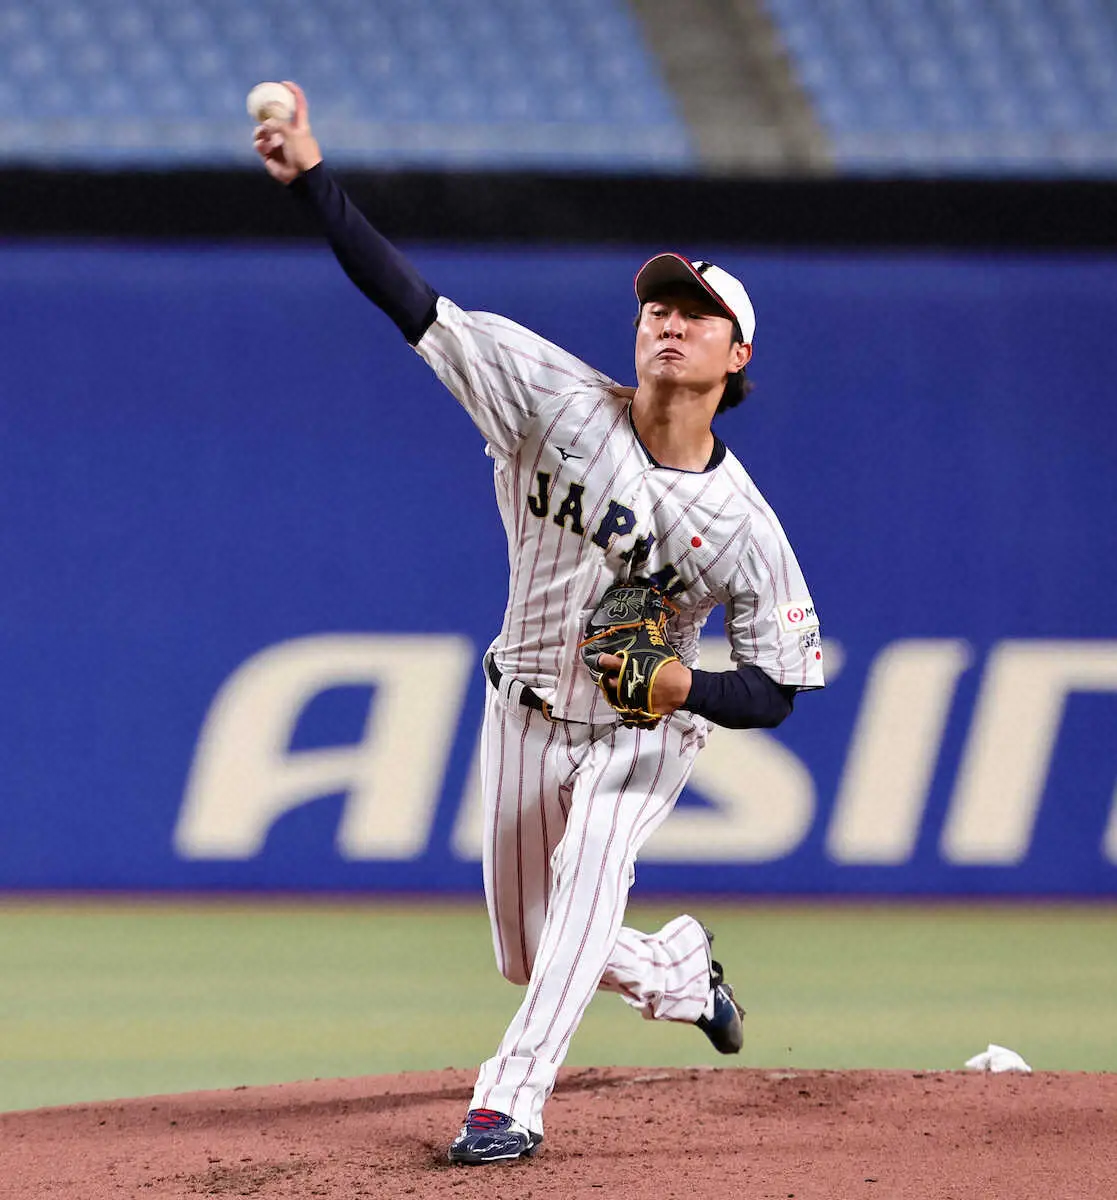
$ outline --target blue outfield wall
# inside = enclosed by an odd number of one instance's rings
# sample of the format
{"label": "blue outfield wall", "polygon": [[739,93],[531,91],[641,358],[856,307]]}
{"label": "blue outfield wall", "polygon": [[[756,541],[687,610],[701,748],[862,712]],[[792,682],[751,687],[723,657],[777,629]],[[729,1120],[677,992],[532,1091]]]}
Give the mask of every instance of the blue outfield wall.
{"label": "blue outfield wall", "polygon": [[[0,888],[474,891],[480,882],[475,756],[483,686],[477,657],[500,623],[507,557],[479,435],[414,354],[319,248],[13,246],[0,249],[3,362],[0,414]],[[754,397],[719,426],[782,517],[821,612],[831,681],[775,733],[716,731],[677,811],[642,856],[637,888],[649,892],[1079,895],[1117,894],[1117,259],[751,254],[700,246],[746,279],[758,308]],[[632,270],[657,246],[624,252],[416,250],[434,285],[463,305],[505,312],[628,382],[631,378]],[[715,666],[726,653],[716,614],[704,653]]]}

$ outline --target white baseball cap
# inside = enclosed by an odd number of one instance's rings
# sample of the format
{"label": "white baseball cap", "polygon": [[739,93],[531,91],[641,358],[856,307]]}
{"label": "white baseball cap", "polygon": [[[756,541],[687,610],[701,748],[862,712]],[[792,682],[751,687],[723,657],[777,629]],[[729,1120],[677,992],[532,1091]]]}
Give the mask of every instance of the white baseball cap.
{"label": "white baseball cap", "polygon": [[657,291],[671,284],[696,284],[708,293],[740,327],[744,342],[751,345],[755,330],[755,315],[749,296],[740,281],[718,266],[702,260],[690,261],[680,254],[669,252],[654,256],[640,269],[635,278],[635,292],[641,304]]}

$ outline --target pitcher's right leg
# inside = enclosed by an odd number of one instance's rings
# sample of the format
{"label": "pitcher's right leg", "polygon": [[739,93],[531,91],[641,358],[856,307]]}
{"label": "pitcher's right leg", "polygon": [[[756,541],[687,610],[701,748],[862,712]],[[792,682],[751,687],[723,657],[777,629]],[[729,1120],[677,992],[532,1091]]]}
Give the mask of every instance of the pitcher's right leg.
{"label": "pitcher's right leg", "polygon": [[573,801],[562,841],[555,856],[552,892],[545,925],[526,994],[494,1057],[482,1064],[472,1102],[473,1108],[489,1108],[507,1115],[535,1134],[543,1131],[542,1111],[575,1030],[610,961],[622,924],[635,854],[644,839],[670,811],[690,769],[694,754],[681,750],[678,732],[666,721],[654,730],[637,730],[617,726],[588,728],[589,745],[574,779]]}
{"label": "pitcher's right leg", "polygon": [[484,886],[498,968],[509,981],[527,984],[546,916],[551,883],[551,858],[563,835],[570,798],[562,777],[572,769],[570,740],[565,725],[548,721],[542,714],[521,706],[511,710],[495,690],[488,688],[482,736],[481,773],[484,818],[482,851]]}

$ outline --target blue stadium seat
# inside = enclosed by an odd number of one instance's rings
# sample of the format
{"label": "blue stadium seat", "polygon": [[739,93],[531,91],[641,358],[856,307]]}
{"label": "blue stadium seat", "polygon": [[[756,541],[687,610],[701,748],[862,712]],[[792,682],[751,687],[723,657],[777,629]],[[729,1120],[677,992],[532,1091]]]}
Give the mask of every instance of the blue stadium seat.
{"label": "blue stadium seat", "polygon": [[261,79],[297,78],[311,97],[316,131],[335,163],[374,166],[514,166],[522,162],[539,168],[687,170],[695,161],[694,147],[623,0],[422,0],[272,0],[262,9],[216,0],[12,0],[0,9],[0,98],[16,123],[0,152],[7,161],[107,165],[127,163],[228,165],[253,162],[244,96]]}
{"label": "blue stadium seat", "polygon": [[1117,5],[1110,0],[765,0],[801,83],[813,100],[841,168],[871,174],[1117,174]]}

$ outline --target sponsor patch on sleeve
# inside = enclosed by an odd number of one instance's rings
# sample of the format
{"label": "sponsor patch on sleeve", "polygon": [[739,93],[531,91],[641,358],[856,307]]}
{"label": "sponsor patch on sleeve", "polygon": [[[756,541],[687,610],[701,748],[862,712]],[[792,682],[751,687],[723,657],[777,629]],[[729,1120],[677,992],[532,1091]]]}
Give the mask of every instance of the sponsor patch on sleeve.
{"label": "sponsor patch on sleeve", "polygon": [[794,602],[776,607],[781,628],[786,632],[793,633],[819,627],[819,621],[813,604],[802,602]]}
{"label": "sponsor patch on sleeve", "polygon": [[809,650],[821,650],[822,644],[820,629],[816,626],[802,633],[799,638],[799,644],[801,651],[805,652]]}

